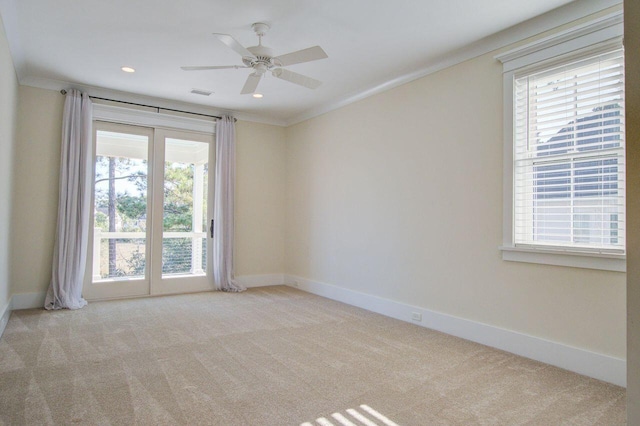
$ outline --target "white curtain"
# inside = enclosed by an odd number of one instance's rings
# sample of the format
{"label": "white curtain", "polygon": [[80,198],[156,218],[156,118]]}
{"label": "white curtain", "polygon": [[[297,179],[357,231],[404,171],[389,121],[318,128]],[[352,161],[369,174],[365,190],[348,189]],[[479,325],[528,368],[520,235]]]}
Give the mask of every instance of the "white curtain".
{"label": "white curtain", "polygon": [[212,260],[213,264],[213,274],[216,290],[236,292],[244,291],[245,287],[235,282],[233,262],[234,244],[234,202],[235,180],[235,121],[233,117],[224,116],[216,123],[216,156],[215,179],[215,192]]}
{"label": "white curtain", "polygon": [[52,275],[44,306],[47,310],[56,309],[80,309],[88,303],[82,298],[82,287],[85,270],[88,240],[91,191],[92,153],[92,105],[89,96],[76,90],[67,91],[64,109],[61,152],[59,198],[56,238],[53,257]]}

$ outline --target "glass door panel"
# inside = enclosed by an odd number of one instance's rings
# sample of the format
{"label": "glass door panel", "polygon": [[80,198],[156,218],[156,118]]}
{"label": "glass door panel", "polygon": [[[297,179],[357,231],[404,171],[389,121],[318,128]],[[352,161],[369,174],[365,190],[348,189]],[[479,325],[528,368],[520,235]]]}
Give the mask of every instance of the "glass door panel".
{"label": "glass door panel", "polygon": [[155,136],[157,152],[155,159],[162,167],[156,168],[154,176],[157,182],[163,182],[154,188],[155,200],[154,209],[163,220],[154,222],[154,235],[159,235],[160,244],[154,246],[154,257],[162,260],[155,263],[152,271],[151,290],[152,294],[162,294],[212,290],[213,285],[208,258],[210,251],[211,240],[208,233],[213,204],[211,188],[213,176],[209,171],[209,164],[215,164],[214,159],[213,139],[211,135],[157,129]]}
{"label": "glass door panel", "polygon": [[93,223],[92,266],[90,285],[85,287],[86,298],[106,298],[145,294],[148,293],[148,273],[149,233],[148,222],[150,210],[149,205],[150,168],[149,157],[151,146],[152,134],[149,129],[103,123],[95,123],[95,143]]}
{"label": "glass door panel", "polygon": [[165,138],[164,179],[162,277],[185,275],[206,275],[207,265],[207,217],[209,144],[202,142]]}

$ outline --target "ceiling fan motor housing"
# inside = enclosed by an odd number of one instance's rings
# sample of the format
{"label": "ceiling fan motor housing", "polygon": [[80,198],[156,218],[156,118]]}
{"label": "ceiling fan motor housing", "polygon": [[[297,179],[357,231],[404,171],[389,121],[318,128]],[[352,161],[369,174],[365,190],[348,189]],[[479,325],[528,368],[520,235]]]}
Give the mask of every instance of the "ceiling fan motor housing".
{"label": "ceiling fan motor housing", "polygon": [[[272,49],[268,47],[264,46],[260,42],[260,44],[256,46],[248,47],[247,50],[252,53],[255,57],[243,57],[243,63],[247,66],[255,68],[257,70],[262,69],[266,70],[270,69],[276,65],[272,59],[274,55]],[[254,31],[257,25],[267,25],[265,24],[254,24]]]}
{"label": "ceiling fan motor housing", "polygon": [[247,66],[253,68],[257,71],[261,70],[264,71],[271,69],[275,66],[274,62],[271,57],[263,56],[256,56],[255,58],[247,57],[243,57],[243,63]]}

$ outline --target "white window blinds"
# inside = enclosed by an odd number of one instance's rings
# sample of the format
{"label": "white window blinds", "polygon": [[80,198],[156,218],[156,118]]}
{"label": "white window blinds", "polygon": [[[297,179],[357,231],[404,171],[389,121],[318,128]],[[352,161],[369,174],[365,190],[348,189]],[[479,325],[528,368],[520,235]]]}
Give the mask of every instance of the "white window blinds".
{"label": "white window blinds", "polygon": [[576,60],[534,72],[514,76],[514,186],[513,234],[515,246],[532,246],[606,253],[624,253],[625,242],[624,167],[624,52],[620,49]]}

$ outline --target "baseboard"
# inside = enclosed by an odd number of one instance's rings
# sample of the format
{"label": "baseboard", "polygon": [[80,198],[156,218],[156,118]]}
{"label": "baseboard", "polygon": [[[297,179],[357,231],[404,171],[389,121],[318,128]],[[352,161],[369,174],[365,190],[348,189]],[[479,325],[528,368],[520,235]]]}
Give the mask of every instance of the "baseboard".
{"label": "baseboard", "polygon": [[239,276],[235,277],[236,282],[248,288],[254,287],[258,287],[276,285],[281,285],[285,283],[285,278],[284,274],[263,274],[261,275],[247,275]]}
{"label": "baseboard", "polygon": [[46,292],[34,292],[32,293],[24,293],[14,294],[12,298],[12,309],[15,310],[26,309],[39,308],[43,308],[46,295]]}
{"label": "baseboard", "polygon": [[[248,288],[275,285],[281,285],[285,283],[283,274],[265,274],[261,275],[249,275],[239,276],[235,278],[239,283]],[[14,294],[12,298],[12,309],[15,310],[21,309],[42,308],[44,305],[44,301],[46,296],[46,292],[35,292],[31,293],[26,293]]]}
{"label": "baseboard", "polygon": [[[290,275],[284,275],[287,285],[315,294],[388,316],[509,352],[620,386],[626,387],[626,360],[600,354],[485,324],[386,299],[328,284]],[[411,320],[414,313],[421,315],[421,321]]]}
{"label": "baseboard", "polygon": [[1,310],[0,308],[0,338],[1,338],[8,323],[10,315],[11,315],[12,307],[12,298],[9,298],[8,302],[5,305]]}

